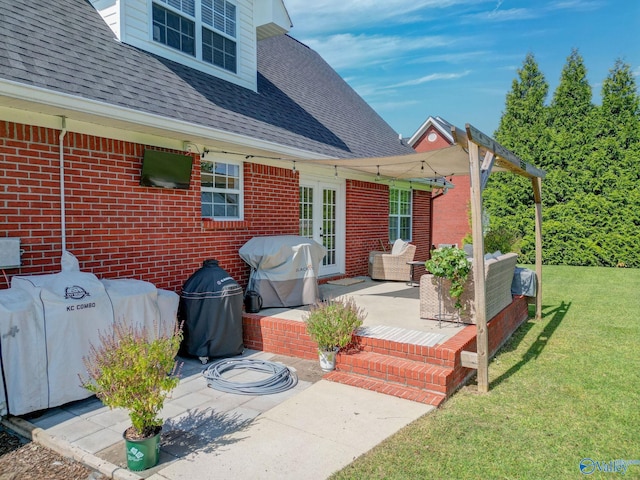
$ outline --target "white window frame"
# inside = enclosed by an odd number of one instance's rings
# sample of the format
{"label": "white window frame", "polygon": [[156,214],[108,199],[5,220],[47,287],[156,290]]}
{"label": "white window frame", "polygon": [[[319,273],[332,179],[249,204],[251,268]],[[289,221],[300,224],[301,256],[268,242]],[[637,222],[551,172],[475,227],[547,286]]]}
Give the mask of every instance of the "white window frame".
{"label": "white window frame", "polygon": [[[158,44],[176,51],[191,57],[196,57],[197,47],[196,22],[192,16],[169,4],[167,0],[156,0],[152,2],[151,13],[151,28],[152,32],[151,37],[152,41]],[[165,43],[159,41],[155,39],[155,26],[154,7],[157,6],[161,9],[177,16],[182,20],[185,20],[192,24],[193,34],[192,40],[193,42],[193,53],[187,52],[181,48],[177,48]],[[179,29],[178,33],[181,37],[183,35],[183,31]],[[169,25],[164,25],[165,29],[169,29]]]}
{"label": "white window frame", "polygon": [[[150,39],[154,43],[186,57],[195,58],[199,61],[232,74],[238,74],[239,56],[240,49],[237,37],[238,33],[238,26],[239,6],[234,2],[227,0],[152,0],[149,7],[150,23]],[[153,4],[172,12],[194,23],[195,56],[154,39],[153,14]],[[222,65],[213,62],[216,56],[212,55],[212,61],[203,60],[203,29],[223,38],[225,42],[233,42],[235,47],[233,68],[227,68],[228,63],[226,59],[229,54],[224,50]],[[220,26],[216,27],[215,14],[215,3],[223,2],[223,20],[224,26],[220,30]],[[211,7],[213,24],[206,23],[203,17],[203,8],[209,8],[208,5],[202,6],[204,2],[210,3]],[[185,3],[194,4],[195,16],[186,11],[184,7],[177,6]],[[228,7],[233,7],[235,17],[231,18],[226,15]]]}
{"label": "white window frame", "polygon": [[[409,238],[403,238],[406,241],[412,241],[413,213],[413,191],[409,189],[394,187],[390,187],[389,192],[389,239],[391,243],[398,238],[402,238],[400,235],[401,229],[401,219],[409,219]],[[402,200],[403,193],[408,194],[408,198],[409,214],[404,214],[401,213],[403,203]],[[398,192],[397,198],[396,213],[392,213],[392,194],[393,190]],[[391,231],[391,219],[393,218],[397,219],[396,227],[394,232]]]}
{"label": "white window frame", "polygon": [[[222,221],[240,221],[244,219],[244,193],[243,166],[243,162],[236,162],[224,159],[201,159],[201,211],[202,217]],[[214,210],[215,202],[204,202],[203,194],[227,194],[238,195],[238,216],[216,216]],[[236,167],[238,171],[238,177],[232,177],[238,179],[238,188],[223,188],[215,186],[215,178],[216,164],[230,165]],[[213,186],[206,186],[202,180],[203,175],[206,179],[207,173],[202,171],[202,163],[213,163]],[[211,215],[205,215],[204,208],[204,204],[211,205]]]}

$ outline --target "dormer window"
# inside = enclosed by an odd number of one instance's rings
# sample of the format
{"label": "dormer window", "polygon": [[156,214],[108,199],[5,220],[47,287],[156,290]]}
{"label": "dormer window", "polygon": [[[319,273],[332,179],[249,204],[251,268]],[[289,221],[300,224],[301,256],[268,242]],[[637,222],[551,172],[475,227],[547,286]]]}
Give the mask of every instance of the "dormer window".
{"label": "dormer window", "polygon": [[[153,40],[187,54],[224,69],[235,73],[237,69],[236,24],[236,6],[232,3],[225,0],[153,0]],[[195,33],[200,32],[199,39]],[[200,11],[195,10],[199,7]]]}
{"label": "dormer window", "polygon": [[236,66],[236,6],[225,0],[202,0],[202,60],[230,71],[235,72]]}
{"label": "dormer window", "polygon": [[[190,55],[195,56],[195,22],[166,8],[164,8],[155,3],[153,5],[153,37],[154,41],[161,43]],[[180,1],[169,1],[164,2],[170,4],[180,4]]]}

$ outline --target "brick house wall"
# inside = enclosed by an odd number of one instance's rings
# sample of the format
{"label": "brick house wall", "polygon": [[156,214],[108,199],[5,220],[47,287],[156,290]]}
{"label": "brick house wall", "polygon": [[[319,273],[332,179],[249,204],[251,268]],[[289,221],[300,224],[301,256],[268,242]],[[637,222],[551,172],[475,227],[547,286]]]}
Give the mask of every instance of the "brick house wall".
{"label": "brick house wall", "polygon": [[346,189],[346,199],[347,211],[346,224],[347,252],[345,263],[347,276],[366,275],[368,271],[368,259],[370,251],[381,251],[380,241],[388,242],[389,189],[387,185],[373,182],[367,182],[352,180],[347,180]]}
{"label": "brick house wall", "polygon": [[[434,221],[432,218],[432,197],[431,192],[413,190],[413,214],[412,223],[413,239],[412,243],[416,245],[416,252],[413,260],[427,260],[430,256],[431,245],[433,244],[432,233],[432,226]],[[416,267],[415,270],[415,275],[417,279],[424,271]]]}
{"label": "brick house wall", "polygon": [[455,188],[449,189],[447,193],[442,195],[436,195],[433,201],[433,244],[437,246],[439,244],[456,244],[462,248],[462,240],[466,235],[471,233],[471,227],[469,222],[470,200],[470,176],[456,176],[451,178]]}
{"label": "brick house wall", "polygon": [[[192,187],[200,183],[199,157],[195,155],[190,190],[167,190],[139,186],[139,177],[144,145],[71,132],[64,137],[66,228],[66,248],[78,258],[81,270],[91,272],[102,278],[137,278],[154,283],[157,287],[178,291],[185,280],[209,258],[218,258],[221,266],[243,285],[248,280],[249,268],[238,256],[238,249],[254,235],[298,234],[298,177],[291,169],[244,163],[245,220],[241,222],[218,222],[200,219],[200,189]],[[21,268],[7,270],[8,276],[60,272],[61,240],[60,209],[59,130],[0,121],[0,174],[2,178],[0,193],[2,236],[19,237],[23,251]],[[0,288],[8,287],[5,277],[0,279]]]}
{"label": "brick house wall", "polygon": [[[215,258],[241,285],[246,286],[250,270],[238,255],[239,248],[255,235],[297,235],[299,231],[299,173],[291,169],[244,162],[244,221],[215,221],[201,218],[199,155],[193,154],[192,184],[190,190],[169,190],[139,186],[139,179],[144,148],[155,148],[138,143],[70,132],[64,137],[66,233],[66,249],[78,258],[81,270],[91,272],[101,278],[135,278],[151,282],[158,287],[179,292],[184,281],[208,259]],[[21,238],[22,266],[17,269],[8,269],[0,279],[0,288],[8,288],[12,275],[27,275],[59,272],[62,247],[59,148],[60,130],[0,120],[0,236]],[[388,238],[388,186],[374,182],[346,180],[346,276],[366,275],[369,250],[380,250],[379,240]],[[417,213],[414,217],[414,235],[420,242],[418,251],[429,251],[429,193],[415,191],[414,198]]]}
{"label": "brick house wall", "polygon": [[[382,251],[382,244],[388,245],[389,186],[382,183],[348,180],[346,190],[347,220],[346,230],[347,242],[346,271],[347,276],[367,275],[368,270],[368,263],[369,251]],[[412,199],[413,205],[412,229],[413,233],[412,244],[417,245],[415,259],[427,260],[431,242],[431,192],[414,190]]]}
{"label": "brick house wall", "polygon": [[[461,247],[463,238],[472,231],[469,223],[470,195],[470,176],[456,176],[447,178],[456,186],[443,195],[437,194],[433,197],[432,206],[433,207],[431,228],[433,245],[444,244],[456,244]],[[412,147],[418,152],[424,152],[446,147],[452,144],[431,124]],[[433,142],[427,139],[431,133],[436,133],[436,138]]]}

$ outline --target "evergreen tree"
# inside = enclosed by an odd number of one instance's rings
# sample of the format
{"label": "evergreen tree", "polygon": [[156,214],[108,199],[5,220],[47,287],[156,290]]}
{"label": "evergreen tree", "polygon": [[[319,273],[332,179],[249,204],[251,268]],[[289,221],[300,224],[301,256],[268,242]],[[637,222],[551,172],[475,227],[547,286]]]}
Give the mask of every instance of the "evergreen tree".
{"label": "evergreen tree", "polygon": [[[549,87],[533,56],[530,52],[525,58],[522,68],[517,71],[518,77],[512,81],[512,88],[506,98],[506,108],[494,136],[498,142],[531,164],[539,165],[548,143],[546,139],[547,110],[545,104]],[[534,213],[531,183],[529,179],[509,173],[493,173],[483,195],[483,204],[489,215],[491,229],[505,232],[516,240],[522,239],[522,243],[514,245],[515,250],[519,249],[523,259],[535,256],[535,241],[533,237]]]}
{"label": "evergreen tree", "polygon": [[592,90],[587,79],[587,72],[582,59],[577,50],[573,49],[561,73],[560,82],[554,93],[549,110],[548,147],[538,166],[548,171],[546,194],[544,201],[545,206],[551,207],[568,202],[576,195],[584,193],[581,188],[582,180],[578,178],[584,174],[583,163],[590,150],[593,137],[594,114],[595,110],[592,101]]}
{"label": "evergreen tree", "polygon": [[[635,81],[629,66],[618,59],[603,84],[601,107],[592,105],[591,92],[582,58],[574,49],[567,61],[550,105],[544,105],[548,87],[531,54],[527,56],[506,98],[506,108],[495,136],[496,140],[528,162],[547,171],[542,190],[543,204],[543,262],[549,264],[640,267],[640,131],[640,99]],[[484,205],[491,219],[491,229],[507,230],[520,238],[521,262],[534,262],[534,235],[531,185],[529,179],[518,179],[514,174],[493,174],[484,195]]]}
{"label": "evergreen tree", "polygon": [[549,88],[544,76],[537,65],[533,54],[529,53],[525,58],[522,68],[517,71],[519,78],[512,81],[512,89],[506,96],[506,109],[503,114],[498,128],[494,134],[497,141],[510,150],[517,150],[519,157],[530,163],[539,164],[541,155],[546,149],[545,131],[547,122],[547,114],[545,103]]}
{"label": "evergreen tree", "polygon": [[590,238],[600,254],[597,264],[611,266],[622,265],[640,267],[640,177],[640,99],[634,77],[629,66],[618,59],[603,84],[602,91],[602,103],[598,110],[598,119],[592,152],[587,163],[592,174],[589,186],[592,193],[598,196],[597,226],[591,233]]}

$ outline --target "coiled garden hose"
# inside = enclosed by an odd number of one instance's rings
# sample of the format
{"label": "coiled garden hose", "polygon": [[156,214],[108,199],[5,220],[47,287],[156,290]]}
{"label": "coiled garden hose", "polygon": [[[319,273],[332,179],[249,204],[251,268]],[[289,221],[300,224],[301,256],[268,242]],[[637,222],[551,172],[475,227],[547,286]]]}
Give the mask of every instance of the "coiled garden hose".
{"label": "coiled garden hose", "polygon": [[[247,395],[262,395],[273,394],[283,392],[296,386],[298,382],[297,375],[284,365],[277,363],[245,358],[246,359],[223,359],[214,362],[210,365],[202,372],[207,381],[209,387],[223,392]],[[271,373],[271,376],[257,381],[241,383],[222,378],[224,373],[235,369],[241,369],[255,371],[265,373]]]}

